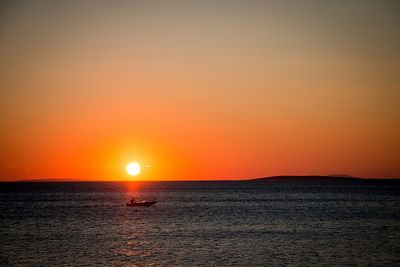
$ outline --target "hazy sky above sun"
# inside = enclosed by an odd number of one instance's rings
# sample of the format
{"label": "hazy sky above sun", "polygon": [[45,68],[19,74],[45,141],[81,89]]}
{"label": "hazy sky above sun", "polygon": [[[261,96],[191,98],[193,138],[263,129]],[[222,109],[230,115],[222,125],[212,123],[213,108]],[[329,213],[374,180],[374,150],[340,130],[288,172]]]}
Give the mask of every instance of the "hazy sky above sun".
{"label": "hazy sky above sun", "polygon": [[44,178],[63,178],[109,180],[131,179],[126,172],[128,162],[139,162],[143,170],[135,179],[151,180],[174,179],[236,179],[288,174],[296,175],[341,173],[366,177],[400,177],[400,3],[395,1],[159,1],[5,1],[0,4],[0,180]]}

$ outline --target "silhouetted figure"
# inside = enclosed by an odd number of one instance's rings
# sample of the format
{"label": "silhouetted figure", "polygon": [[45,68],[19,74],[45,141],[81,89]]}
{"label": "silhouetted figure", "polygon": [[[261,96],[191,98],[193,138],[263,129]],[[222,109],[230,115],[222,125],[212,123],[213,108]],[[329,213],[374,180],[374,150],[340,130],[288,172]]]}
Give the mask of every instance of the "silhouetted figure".
{"label": "silhouetted figure", "polygon": [[130,204],[133,204],[131,205],[136,204],[136,201],[133,196],[131,200],[130,199]]}

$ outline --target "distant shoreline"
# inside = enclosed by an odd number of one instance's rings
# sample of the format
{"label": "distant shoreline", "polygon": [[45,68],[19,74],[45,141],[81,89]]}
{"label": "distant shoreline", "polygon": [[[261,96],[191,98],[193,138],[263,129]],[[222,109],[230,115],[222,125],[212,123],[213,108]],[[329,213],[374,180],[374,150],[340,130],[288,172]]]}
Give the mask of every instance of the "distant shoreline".
{"label": "distant shoreline", "polygon": [[[276,176],[266,177],[251,179],[253,181],[343,181],[368,180],[372,180],[381,179],[379,178],[363,178],[348,176],[333,176],[329,175],[325,176],[318,175],[302,176],[293,176],[286,175],[282,176]],[[385,178],[380,178],[383,179]]]}
{"label": "distant shoreline", "polygon": [[68,179],[59,178],[37,179],[10,180],[0,181],[0,183],[31,183],[66,182],[130,182],[336,182],[344,182],[348,181],[351,182],[374,181],[400,181],[400,178],[366,178],[347,176],[334,176],[328,175],[326,176],[318,175],[300,176],[292,175],[284,175],[280,176],[272,176],[266,177],[245,179],[231,180],[90,180]]}

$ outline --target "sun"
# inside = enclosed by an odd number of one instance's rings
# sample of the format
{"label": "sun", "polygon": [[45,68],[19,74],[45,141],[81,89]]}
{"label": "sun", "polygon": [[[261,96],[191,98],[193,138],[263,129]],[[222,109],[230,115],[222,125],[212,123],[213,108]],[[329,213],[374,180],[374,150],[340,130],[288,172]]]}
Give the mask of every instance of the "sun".
{"label": "sun", "polygon": [[126,172],[131,176],[135,176],[139,174],[140,174],[141,170],[141,165],[136,162],[129,162],[131,163],[127,164],[126,168]]}

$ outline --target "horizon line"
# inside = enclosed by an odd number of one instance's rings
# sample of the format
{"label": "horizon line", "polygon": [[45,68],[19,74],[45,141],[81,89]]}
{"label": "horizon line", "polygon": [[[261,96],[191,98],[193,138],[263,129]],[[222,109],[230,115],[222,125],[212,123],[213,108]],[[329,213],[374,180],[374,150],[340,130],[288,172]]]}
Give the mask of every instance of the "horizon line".
{"label": "horizon line", "polygon": [[262,181],[263,179],[267,180],[273,178],[304,178],[308,177],[321,178],[336,178],[339,180],[395,180],[400,180],[400,178],[374,177],[358,177],[346,175],[276,175],[272,176],[268,176],[252,178],[226,179],[193,179],[189,180],[181,179],[176,179],[140,180],[120,179],[116,180],[108,179],[101,179],[97,180],[91,179],[69,178],[38,178],[26,179],[4,180],[0,180],[1,183],[6,182],[69,182],[181,182],[204,181]]}

